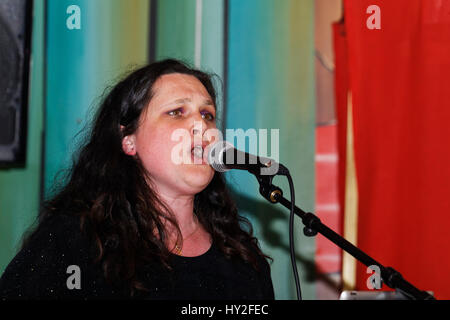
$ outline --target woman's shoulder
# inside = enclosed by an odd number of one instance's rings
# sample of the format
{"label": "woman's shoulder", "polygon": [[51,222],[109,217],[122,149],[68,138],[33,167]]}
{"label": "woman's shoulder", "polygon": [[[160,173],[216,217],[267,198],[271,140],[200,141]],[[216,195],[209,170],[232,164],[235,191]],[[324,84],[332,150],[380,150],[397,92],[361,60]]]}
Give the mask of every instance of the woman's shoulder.
{"label": "woman's shoulder", "polygon": [[256,241],[248,244],[251,251],[253,251],[256,256],[257,276],[259,280],[259,284],[261,289],[261,295],[258,299],[263,299],[274,300],[274,290],[271,275],[271,269],[270,265],[269,260],[272,261],[272,258],[264,254],[260,247],[259,243],[260,242]]}
{"label": "woman's shoulder", "polygon": [[227,260],[231,259],[237,266],[245,267],[245,269],[249,270],[253,273],[255,273],[259,276],[264,277],[270,277],[270,266],[269,261],[271,258],[267,256],[262,252],[260,247],[259,242],[256,238],[249,238],[240,241],[241,249],[241,253],[235,253],[227,258],[227,254],[221,248],[221,246],[216,243],[212,243],[214,244],[216,249],[215,252]]}
{"label": "woman's shoulder", "polygon": [[80,219],[77,217],[63,214],[59,214],[46,218],[39,223],[35,229],[27,239],[20,250],[8,265],[0,280],[0,298],[38,297],[50,297],[56,295],[65,287],[69,268],[74,265],[80,267],[87,264],[90,250],[87,239],[83,234],[80,227]]}
{"label": "woman's shoulder", "polygon": [[271,258],[265,255],[262,250],[261,247],[260,242],[257,238],[253,238],[242,242],[242,243],[252,254],[256,259],[257,260],[258,266],[264,267],[265,269],[270,268],[268,260],[272,259]]}
{"label": "woman's shoulder", "polygon": [[242,256],[235,256],[231,259],[217,259],[222,265],[217,266],[217,270],[222,270],[231,284],[233,284],[233,293],[229,293],[234,297],[238,297],[248,299],[274,299],[274,294],[269,261],[260,250],[258,243],[255,239],[247,239],[240,242],[250,253],[245,260]]}
{"label": "woman's shoulder", "polygon": [[85,234],[81,228],[81,220],[79,216],[66,214],[54,214],[54,215],[47,217],[40,222],[32,233],[32,234],[24,243],[23,249],[28,248],[48,248],[60,251],[65,251],[69,252],[80,248],[84,248],[87,244],[87,239]]}

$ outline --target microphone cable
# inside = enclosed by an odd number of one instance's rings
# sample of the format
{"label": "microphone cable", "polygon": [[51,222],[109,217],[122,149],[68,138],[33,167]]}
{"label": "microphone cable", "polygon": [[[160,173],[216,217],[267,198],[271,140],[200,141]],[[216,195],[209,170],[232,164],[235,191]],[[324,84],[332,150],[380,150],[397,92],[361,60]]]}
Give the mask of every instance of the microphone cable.
{"label": "microphone cable", "polygon": [[293,270],[296,289],[297,297],[298,300],[302,300],[301,286],[300,283],[297,267],[295,255],[294,234],[294,222],[295,194],[294,185],[289,171],[286,175],[289,183],[291,200],[290,214],[289,223],[289,238],[290,256]]}

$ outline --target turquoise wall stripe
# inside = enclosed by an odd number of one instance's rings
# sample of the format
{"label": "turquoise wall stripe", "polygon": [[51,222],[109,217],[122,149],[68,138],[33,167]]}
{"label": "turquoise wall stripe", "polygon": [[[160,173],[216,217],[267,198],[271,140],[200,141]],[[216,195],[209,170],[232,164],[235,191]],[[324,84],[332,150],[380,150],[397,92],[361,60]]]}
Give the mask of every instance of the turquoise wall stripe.
{"label": "turquoise wall stripe", "polygon": [[[314,26],[313,16],[314,4],[313,0],[295,1],[249,0],[245,1],[229,0],[229,53],[226,125],[228,129],[275,129],[279,129],[279,138],[280,162],[289,168],[296,187],[296,204],[306,211],[312,211],[314,206],[315,101],[314,78]],[[241,212],[251,219],[264,251],[275,259],[272,265],[272,275],[277,299],[295,299],[295,287],[289,255],[288,238],[288,210],[280,205],[271,205],[258,194],[259,186],[254,177],[244,172],[230,172],[228,177],[238,201]],[[296,249],[304,299],[315,299],[314,270],[314,260],[315,244],[314,239],[303,237],[301,223],[297,218],[296,229]],[[280,178],[276,178],[273,182],[282,188],[289,198],[288,183]]]}
{"label": "turquoise wall stripe", "polygon": [[196,0],[186,0],[182,1],[176,0],[159,0],[157,7],[157,25],[156,30],[157,34],[156,39],[156,60],[160,60],[166,58],[173,58],[180,59],[190,64],[194,65],[195,41],[195,20]]}
{"label": "turquoise wall stripe", "polygon": [[[114,84],[118,78],[135,67],[146,63],[148,46],[148,24],[149,4],[148,0],[131,0],[127,1],[115,0],[48,0],[48,39],[47,58],[48,64],[46,121],[45,188],[48,192],[53,184],[56,173],[70,164],[73,152],[76,148],[78,141],[75,137],[78,132],[83,129],[98,104],[106,86]],[[78,5],[81,13],[81,29],[69,30],[65,24],[69,16],[65,11],[69,5]]]}
{"label": "turquoise wall stripe", "polygon": [[201,61],[200,66],[202,70],[215,74],[219,77],[215,79],[215,85],[218,91],[217,108],[217,125],[221,130],[224,119],[223,110],[224,89],[225,83],[223,83],[224,75],[224,37],[225,33],[224,26],[224,10],[225,0],[203,0],[202,21],[202,38],[201,42],[202,44]]}
{"label": "turquoise wall stripe", "polygon": [[26,167],[22,169],[0,170],[0,275],[20,247],[22,235],[34,220],[37,215],[39,204],[40,191],[41,149],[42,125],[43,121],[44,83],[44,1],[34,1],[32,33],[31,63],[28,116],[27,156]]}

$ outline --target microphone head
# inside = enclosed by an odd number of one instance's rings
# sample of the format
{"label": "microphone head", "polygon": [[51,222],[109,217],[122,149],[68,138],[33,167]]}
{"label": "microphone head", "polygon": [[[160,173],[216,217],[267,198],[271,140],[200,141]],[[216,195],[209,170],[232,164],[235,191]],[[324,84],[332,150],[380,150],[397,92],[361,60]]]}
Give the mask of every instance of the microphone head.
{"label": "microphone head", "polygon": [[229,148],[234,149],[234,146],[228,142],[223,140],[214,143],[210,147],[208,154],[208,162],[211,167],[216,171],[220,172],[224,172],[229,170],[224,163],[223,158],[224,160],[224,154]]}

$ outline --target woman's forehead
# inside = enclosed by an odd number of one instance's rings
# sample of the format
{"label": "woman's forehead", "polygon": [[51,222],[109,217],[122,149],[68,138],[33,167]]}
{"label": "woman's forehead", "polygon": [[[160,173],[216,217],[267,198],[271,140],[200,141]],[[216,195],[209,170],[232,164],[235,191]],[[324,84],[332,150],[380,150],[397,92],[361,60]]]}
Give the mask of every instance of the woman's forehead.
{"label": "woman's forehead", "polygon": [[183,74],[175,73],[173,74],[167,74],[160,77],[155,83],[152,90],[152,99],[151,104],[156,104],[162,106],[169,104],[179,104],[192,102],[194,100],[202,99],[202,104],[209,105],[214,105],[214,102],[203,84],[195,76]]}
{"label": "woman's forehead", "polygon": [[195,76],[183,74],[176,73],[163,75],[154,83],[153,89],[155,96],[160,95],[175,95],[184,93],[187,94],[200,94],[205,96],[210,97],[209,93],[199,79],[198,80]]}

